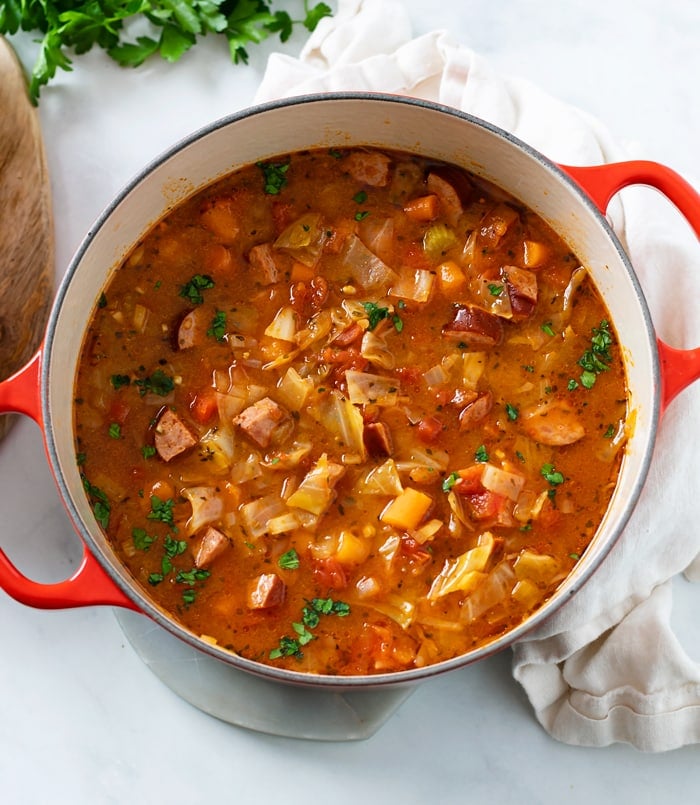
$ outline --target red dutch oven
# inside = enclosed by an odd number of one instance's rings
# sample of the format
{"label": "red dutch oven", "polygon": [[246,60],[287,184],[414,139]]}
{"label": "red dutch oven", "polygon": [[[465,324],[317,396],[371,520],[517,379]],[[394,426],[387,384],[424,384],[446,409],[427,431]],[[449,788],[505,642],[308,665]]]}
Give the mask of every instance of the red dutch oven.
{"label": "red dutch oven", "polygon": [[[221,120],[180,143],[150,165],[128,185],[99,218],[74,257],[58,291],[41,348],[24,368],[0,384],[0,413],[15,412],[34,419],[42,430],[47,458],[68,515],[84,545],[81,564],[72,576],[61,583],[42,584],[25,577],[0,549],[0,586],[19,602],[42,609],[106,605],[137,611],[202,657],[276,684],[281,682],[333,692],[371,690],[413,682],[478,660],[510,645],[568,600],[595,571],[623,530],[644,484],[663,412],[674,397],[700,376],[700,349],[674,349],[657,338],[643,294],[629,259],[604,216],[610,199],[622,188],[637,184],[653,186],[672,201],[700,237],[700,195],[670,168],[644,160],[590,167],[559,166],[504,131],[471,116],[427,102],[395,96],[345,93],[302,97],[248,109]],[[374,676],[351,677],[313,676],[272,668],[251,662],[199,639],[157,607],[120,564],[90,511],[75,461],[72,400],[74,379],[84,331],[92,308],[110,274],[132,247],[174,204],[239,167],[305,148],[365,145],[412,152],[458,164],[505,189],[545,219],[588,268],[610,312],[622,344],[634,424],[611,505],[593,541],[573,572],[546,604],[521,625],[489,645],[432,667]]]}

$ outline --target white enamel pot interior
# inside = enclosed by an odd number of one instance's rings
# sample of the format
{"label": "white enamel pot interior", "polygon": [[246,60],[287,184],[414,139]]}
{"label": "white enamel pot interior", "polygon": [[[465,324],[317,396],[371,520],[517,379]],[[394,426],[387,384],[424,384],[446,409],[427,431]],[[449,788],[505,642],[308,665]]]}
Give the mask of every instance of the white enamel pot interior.
{"label": "white enamel pot interior", "polygon": [[[523,143],[485,123],[450,109],[406,98],[360,94],[308,96],[254,108],[219,121],[180,144],[149,166],[126,188],[100,218],[79,249],[60,288],[47,331],[42,376],[42,410],[49,459],[67,507],[81,537],[117,586],[154,622],[203,655],[270,681],[342,691],[404,685],[471,663],[505,648],[541,622],[570,598],[593,573],[618,538],[635,505],[647,473],[660,412],[660,382],[658,352],[647,306],[627,257],[604,217],[580,188],[558,167]],[[301,149],[366,145],[408,151],[458,164],[505,189],[545,219],[587,267],[605,300],[624,347],[631,408],[636,419],[612,502],[595,538],[571,576],[537,613],[506,635],[484,647],[432,667],[382,675],[354,677],[314,676],[271,668],[241,658],[205,642],[176,623],[141,591],[118,561],[93,518],[75,460],[72,407],[73,382],[87,318],[112,271],[149,228],[182,199],[241,166]]]}

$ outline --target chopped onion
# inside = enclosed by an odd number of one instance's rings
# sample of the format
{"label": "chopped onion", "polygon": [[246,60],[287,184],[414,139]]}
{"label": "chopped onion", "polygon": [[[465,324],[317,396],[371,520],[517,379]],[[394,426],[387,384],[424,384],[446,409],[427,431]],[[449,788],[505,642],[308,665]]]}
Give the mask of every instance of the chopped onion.
{"label": "chopped onion", "polygon": [[276,492],[254,500],[241,506],[240,513],[247,534],[255,540],[268,532],[268,522],[289,512],[285,504]]}
{"label": "chopped onion", "polygon": [[435,279],[435,273],[424,269],[415,269],[415,270],[403,273],[397,282],[390,289],[390,295],[417,302],[424,303],[428,301],[431,295]]}
{"label": "chopped onion", "polygon": [[395,364],[395,359],[393,354],[388,348],[385,337],[381,334],[374,331],[368,330],[363,334],[360,351],[361,355],[373,364],[385,369],[390,370],[394,368]]}
{"label": "chopped onion", "polygon": [[393,459],[389,458],[382,464],[369,470],[363,478],[359,479],[356,485],[356,488],[359,494],[396,496],[402,492],[403,488],[399,474],[395,463]]}
{"label": "chopped onion", "polygon": [[364,442],[364,422],[361,411],[349,400],[345,398],[338,392],[333,389],[326,399],[318,402],[309,413],[317,417],[322,426],[351,452],[364,457],[366,453]]}
{"label": "chopped onion", "polygon": [[277,339],[288,342],[294,342],[297,331],[297,315],[295,310],[290,306],[283,306],[277,313],[272,321],[265,330],[265,335]]}
{"label": "chopped onion", "polygon": [[350,402],[356,405],[374,404],[383,407],[396,405],[399,395],[399,384],[396,379],[354,370],[346,370],[345,375]]}
{"label": "chopped onion", "polygon": [[297,260],[307,266],[312,267],[316,265],[321,253],[325,237],[325,230],[322,224],[320,213],[307,213],[292,223],[282,232],[274,243],[274,247],[282,250],[290,254]]}
{"label": "chopped onion", "polygon": [[302,378],[294,367],[289,367],[278,384],[277,389],[277,395],[282,403],[289,409],[293,411],[297,411],[301,409],[305,403],[309,394],[314,389],[314,384],[311,378]]}
{"label": "chopped onion", "polygon": [[517,500],[525,483],[525,478],[522,474],[507,471],[486,462],[481,477],[481,482],[484,487],[495,494],[505,497],[513,501]]}
{"label": "chopped onion", "polygon": [[343,263],[349,270],[354,281],[364,289],[387,289],[397,278],[397,274],[374,253],[368,249],[356,235],[351,235],[347,238],[345,248],[342,254]]}
{"label": "chopped onion", "polygon": [[286,501],[289,506],[302,509],[318,516],[324,513],[329,507],[335,496],[334,488],[336,484],[345,473],[345,469],[342,465],[329,461],[327,456],[324,452],[319,458],[314,466],[306,475],[296,490]]}
{"label": "chopped onion", "polygon": [[224,506],[222,498],[216,487],[208,486],[198,486],[182,489],[182,495],[191,503],[192,513],[186,524],[186,531],[188,535],[194,534],[206,525],[216,522],[221,519],[224,510]]}

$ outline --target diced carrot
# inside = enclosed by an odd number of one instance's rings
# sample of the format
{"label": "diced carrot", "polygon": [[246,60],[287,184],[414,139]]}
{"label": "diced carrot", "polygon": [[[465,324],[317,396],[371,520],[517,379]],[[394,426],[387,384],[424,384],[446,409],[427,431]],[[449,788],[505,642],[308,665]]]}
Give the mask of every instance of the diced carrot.
{"label": "diced carrot", "polygon": [[212,421],[217,412],[217,402],[215,394],[207,392],[196,394],[190,406],[190,411],[194,420],[202,425],[207,425]]}
{"label": "diced carrot", "polygon": [[401,529],[410,530],[416,529],[423,518],[430,508],[433,502],[430,496],[408,486],[396,497],[387,506],[379,516],[382,521]]}
{"label": "diced carrot", "polygon": [[437,271],[439,287],[446,296],[453,298],[455,293],[461,291],[466,285],[466,277],[461,267],[453,261],[446,261],[439,266]]}
{"label": "diced carrot", "polygon": [[315,276],[313,268],[305,265],[299,261],[295,261],[293,264],[290,277],[291,280],[297,282],[304,282],[311,281]]}
{"label": "diced carrot", "polygon": [[232,259],[231,254],[228,248],[221,244],[210,244],[207,248],[204,255],[204,265],[207,270],[213,273],[226,270],[230,268],[232,263]]}
{"label": "diced carrot", "polygon": [[438,217],[439,211],[439,200],[436,194],[429,194],[411,200],[404,205],[404,212],[407,217],[415,221],[431,221]]}

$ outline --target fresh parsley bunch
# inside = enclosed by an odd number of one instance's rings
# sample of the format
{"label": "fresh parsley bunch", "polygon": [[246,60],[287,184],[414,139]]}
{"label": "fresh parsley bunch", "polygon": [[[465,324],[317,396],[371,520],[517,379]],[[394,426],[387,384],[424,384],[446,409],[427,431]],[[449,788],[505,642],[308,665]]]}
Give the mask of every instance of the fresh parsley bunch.
{"label": "fresh parsley bunch", "polygon": [[[287,11],[273,9],[267,0],[1,0],[0,5],[0,34],[16,34],[19,30],[40,32],[43,36],[39,53],[31,73],[29,91],[33,102],[37,104],[41,88],[53,78],[57,69],[72,70],[72,62],[66,51],[79,55],[98,45],[122,66],[137,67],[155,53],[170,62],[175,62],[197,42],[197,38],[209,33],[225,35],[233,63],[248,62],[247,46],[261,42],[274,33],[284,42],[289,38],[295,25],[301,25],[312,32],[322,17],[332,14],[330,7],[322,1],[310,6],[310,0],[303,0],[303,19],[294,20]],[[125,41],[125,23],[145,19],[149,35],[137,36],[135,41]]]}

